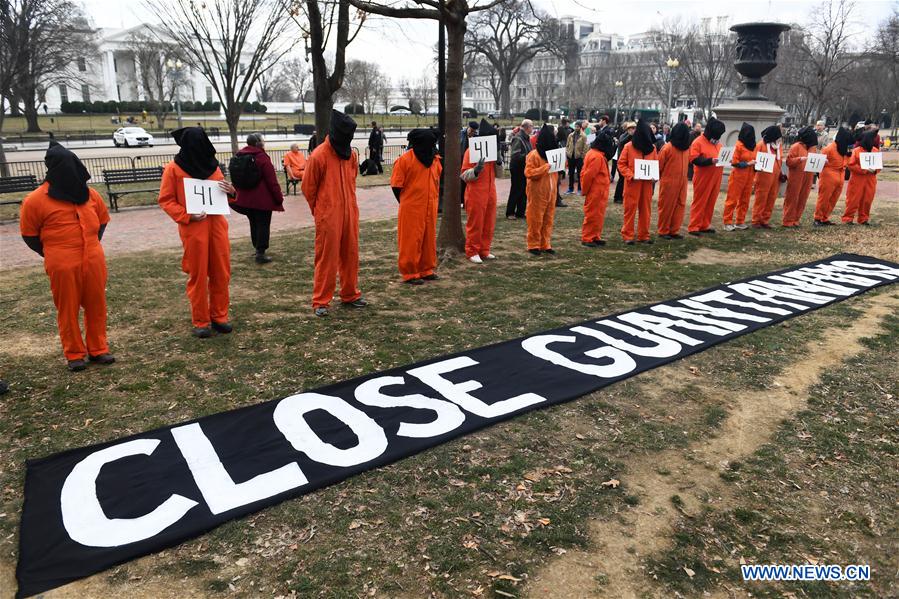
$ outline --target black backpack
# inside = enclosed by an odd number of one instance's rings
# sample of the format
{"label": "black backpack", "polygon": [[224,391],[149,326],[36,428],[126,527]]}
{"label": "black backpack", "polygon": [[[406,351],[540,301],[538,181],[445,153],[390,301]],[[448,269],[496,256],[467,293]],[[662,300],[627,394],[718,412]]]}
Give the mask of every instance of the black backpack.
{"label": "black backpack", "polygon": [[256,187],[261,180],[261,171],[256,163],[254,154],[237,154],[231,158],[228,169],[232,184],[237,188],[242,189],[251,189]]}

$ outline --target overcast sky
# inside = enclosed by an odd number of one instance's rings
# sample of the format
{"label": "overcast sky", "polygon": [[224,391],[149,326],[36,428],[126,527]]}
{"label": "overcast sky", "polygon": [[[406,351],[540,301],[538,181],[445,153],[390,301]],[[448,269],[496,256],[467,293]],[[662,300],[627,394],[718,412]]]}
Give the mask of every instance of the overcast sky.
{"label": "overcast sky", "polygon": [[[729,16],[729,25],[752,21],[777,21],[789,23],[806,23],[813,17],[822,0],[751,0],[744,2],[713,0],[626,0],[532,0],[536,6],[556,17],[571,16],[600,23],[602,32],[630,35],[645,31],[663,20],[678,17],[694,21],[704,16]],[[348,48],[348,57],[379,62],[395,81],[403,77],[415,78],[433,64],[437,25],[431,21],[405,21],[377,18],[371,20],[368,26]],[[151,18],[139,0],[80,0],[98,27],[130,27]],[[871,29],[890,14],[894,7],[899,6],[899,0],[856,0],[855,18],[858,30]]]}

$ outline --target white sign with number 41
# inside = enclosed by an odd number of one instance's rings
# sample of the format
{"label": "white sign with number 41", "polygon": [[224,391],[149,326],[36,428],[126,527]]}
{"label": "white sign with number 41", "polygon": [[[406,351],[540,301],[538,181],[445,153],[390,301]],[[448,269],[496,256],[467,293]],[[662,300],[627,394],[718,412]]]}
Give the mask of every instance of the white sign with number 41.
{"label": "white sign with number 41", "polygon": [[722,147],[719,152],[717,160],[716,166],[721,167],[730,166],[731,161],[736,147]]}
{"label": "white sign with number 41", "polygon": [[565,170],[566,163],[565,148],[546,150],[546,158],[550,166],[550,172],[557,172]]}
{"label": "white sign with number 41", "polygon": [[219,186],[219,181],[184,178],[184,188],[186,203],[186,209],[188,214],[226,215],[230,213],[227,196]]}
{"label": "white sign with number 41", "polygon": [[804,169],[804,172],[818,173],[822,172],[827,160],[826,156],[823,154],[809,153],[807,156]]}
{"label": "white sign with number 41", "polygon": [[755,170],[769,173],[773,173],[774,169],[775,155],[771,153],[758,152],[756,156]]}
{"label": "white sign with number 41", "polygon": [[859,161],[861,168],[866,169],[883,170],[882,154],[879,152],[861,152],[859,155]]}
{"label": "white sign with number 41", "polygon": [[655,160],[634,159],[634,180],[644,180],[659,181],[659,162]]}
{"label": "white sign with number 41", "polygon": [[497,137],[494,135],[474,137],[469,140],[470,160],[473,163],[478,163],[483,156],[485,162],[496,162],[498,154],[497,147]]}

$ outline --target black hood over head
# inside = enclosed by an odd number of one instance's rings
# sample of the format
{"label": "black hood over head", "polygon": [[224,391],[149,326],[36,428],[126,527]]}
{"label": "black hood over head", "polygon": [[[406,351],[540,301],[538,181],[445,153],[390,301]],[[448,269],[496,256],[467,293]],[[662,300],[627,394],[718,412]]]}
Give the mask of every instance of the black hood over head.
{"label": "black hood over head", "polygon": [[482,119],[478,128],[477,129],[479,137],[497,135],[497,131],[495,127],[494,127],[484,119]]}
{"label": "black hood over head", "polygon": [[874,149],[875,139],[877,135],[877,131],[872,130],[864,133],[861,138],[859,143],[865,152],[870,152]]}
{"label": "black hood over head", "polygon": [[691,144],[690,129],[684,122],[679,122],[672,127],[669,136],[669,140],[674,147],[679,150],[688,150]]}
{"label": "black hood over head", "polygon": [[341,159],[348,160],[352,155],[352,149],[351,145],[357,125],[353,119],[345,114],[332,109],[330,123],[329,140],[332,147]]}
{"label": "black hood over head", "polygon": [[553,127],[549,124],[544,124],[537,137],[536,144],[536,148],[541,157],[546,160],[546,151],[559,148],[558,143],[556,139]]}
{"label": "black hood over head", "polygon": [[611,160],[614,156],[616,149],[616,142],[612,133],[608,129],[604,129],[596,134],[595,138],[591,144],[591,148],[602,152],[605,156],[606,160]]}
{"label": "black hood over head", "polygon": [[782,132],[779,126],[773,125],[766,128],[762,131],[762,139],[766,142],[764,143],[773,144],[782,137]]}
{"label": "black hood over head", "polygon": [[806,126],[798,131],[797,138],[799,142],[806,146],[807,149],[818,145],[818,138],[814,129],[810,126]]}
{"label": "black hood over head", "polygon": [[724,123],[714,117],[710,117],[702,134],[709,140],[720,140],[724,133],[725,133],[726,127]]}
{"label": "black hood over head", "polygon": [[637,121],[636,129],[631,140],[633,147],[645,155],[650,154],[655,148],[655,135],[653,134],[649,124],[642,118]]}
{"label": "black hood over head", "polygon": [[91,177],[84,165],[76,155],[55,141],[51,141],[44,160],[47,170],[45,180],[49,182],[49,188],[48,193],[52,198],[76,204],[85,204],[89,198],[89,191],[87,182]]}
{"label": "black hood over head", "polygon": [[215,155],[215,149],[203,128],[197,127],[185,127],[172,131],[173,138],[180,149],[174,160],[178,165],[193,178],[200,179],[207,179],[220,167]]}
{"label": "black hood over head", "polygon": [[738,140],[749,150],[753,150],[757,143],[754,126],[745,122],[742,125],[738,135]]}
{"label": "black hood over head", "polygon": [[430,129],[419,128],[411,130],[407,136],[410,146],[419,162],[426,167],[430,167],[432,165],[436,152],[437,135]]}
{"label": "black hood over head", "polygon": [[836,143],[838,152],[844,156],[849,156],[851,153],[850,145],[853,141],[853,137],[850,131],[844,127],[840,127],[835,136],[834,142]]}

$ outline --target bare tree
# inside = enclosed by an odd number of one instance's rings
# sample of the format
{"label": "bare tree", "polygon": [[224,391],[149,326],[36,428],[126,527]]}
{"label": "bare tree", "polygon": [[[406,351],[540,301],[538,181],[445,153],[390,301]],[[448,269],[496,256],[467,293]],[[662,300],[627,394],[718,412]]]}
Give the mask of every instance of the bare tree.
{"label": "bare tree", "polygon": [[466,55],[466,62],[464,70],[470,83],[476,88],[485,90],[489,92],[493,99],[495,108],[498,108],[501,104],[502,93],[501,88],[500,79],[497,73],[490,65],[482,55],[469,51]]}
{"label": "bare tree", "polygon": [[498,79],[499,87],[499,110],[504,117],[511,117],[511,83],[522,67],[541,52],[558,48],[559,29],[557,21],[535,10],[529,0],[503,0],[490,8],[476,13],[467,29],[466,42],[468,51],[481,56],[487,61]]}
{"label": "bare tree", "polygon": [[379,77],[372,83],[372,96],[379,106],[383,106],[385,115],[389,113],[390,108],[391,86],[390,78],[384,73],[380,73]]}
{"label": "bare tree", "polygon": [[711,114],[712,108],[718,104],[725,96],[734,93],[736,71],[733,67],[735,38],[725,30],[714,28],[705,23],[701,25],[690,27],[683,40],[680,63],[676,74],[683,77],[682,82],[685,91],[696,99],[698,107],[707,119]]}
{"label": "bare tree", "polygon": [[289,79],[289,76],[286,70],[286,62],[277,67],[273,67],[266,71],[260,74],[258,82],[258,91],[257,95],[260,102],[289,102],[293,100],[294,96],[293,86]]}
{"label": "bare tree", "polygon": [[291,93],[291,100],[299,102],[305,102],[305,98],[311,87],[311,75],[305,61],[298,57],[294,57],[281,62],[281,72],[286,84],[290,87]]}
{"label": "bare tree", "polygon": [[407,78],[403,78],[399,84],[399,88],[407,103],[407,108],[412,112],[416,114],[421,111],[416,109],[421,106],[419,100],[418,102],[417,93],[413,81]]}
{"label": "bare tree", "polygon": [[369,114],[374,111],[374,103],[379,99],[377,94],[379,82],[384,76],[377,63],[358,60],[352,60],[347,62],[346,70],[341,95],[353,103],[362,105],[364,110]]}
{"label": "bare tree", "polygon": [[[469,14],[489,9],[505,0],[485,0],[480,4],[475,0],[347,0],[354,6],[369,13],[398,18],[430,19],[443,23],[446,28],[447,50],[446,81],[446,131],[453,135],[462,128],[462,92],[465,32],[467,27],[466,20]],[[444,254],[459,253],[463,251],[465,237],[462,227],[460,198],[460,180],[458,175],[461,164],[461,146],[457,143],[446,143],[445,148],[443,183],[443,213],[438,234],[438,247]]]}
{"label": "bare tree", "polygon": [[428,114],[429,108],[433,108],[433,102],[436,98],[436,75],[426,69],[415,82],[415,94],[421,105],[424,112]]}
{"label": "bare tree", "polygon": [[883,76],[875,78],[869,76],[868,79],[877,79],[882,86],[887,97],[892,100],[888,107],[891,112],[891,120],[893,136],[897,134],[899,127],[899,7],[895,7],[892,15],[879,25],[875,37],[875,41],[872,46],[873,60],[878,66],[878,72]]}
{"label": "bare tree", "polygon": [[182,59],[181,53],[174,44],[157,39],[142,31],[131,35],[126,45],[134,58],[136,81],[150,105],[160,129],[164,129],[164,125],[179,86],[184,84],[186,78],[183,70],[170,65]]}
{"label": "bare tree", "polygon": [[[361,12],[351,17],[349,0],[282,0],[290,6],[290,15],[303,32],[306,52],[312,63],[313,84],[316,128],[320,135],[326,135],[330,128],[330,117],[336,95],[343,85],[346,68],[346,48],[357,36],[365,21],[365,15]],[[329,65],[326,56],[326,51],[332,44],[335,50],[333,62]]]}
{"label": "bare tree", "polygon": [[8,24],[6,45],[16,47],[9,57],[3,56],[0,62],[7,62],[8,83],[7,98],[17,109],[20,104],[26,119],[28,132],[41,132],[38,121],[38,108],[45,92],[51,86],[76,82],[87,82],[77,66],[80,58],[83,62],[94,46],[94,34],[79,6],[67,0],[6,0],[0,4],[0,10]]}
{"label": "bare tree", "polygon": [[262,74],[269,70],[290,48],[287,32],[290,23],[285,5],[277,0],[208,0],[198,3],[193,0],[169,0],[164,3],[152,3],[147,0],[149,8],[154,11],[164,31],[182,49],[186,61],[203,74],[214,90],[222,105],[230,135],[232,150],[236,153],[238,149],[237,132],[243,105],[248,99]]}

